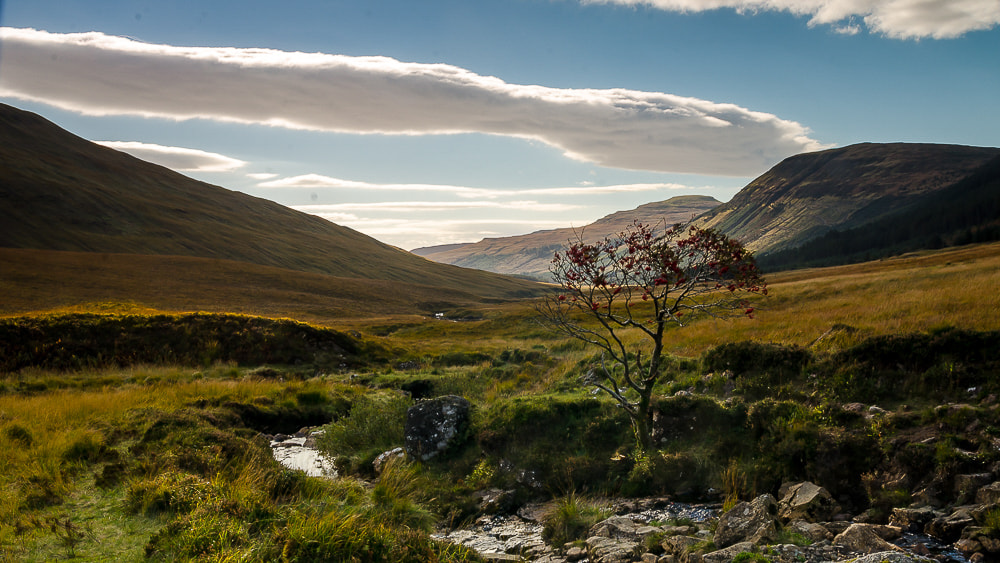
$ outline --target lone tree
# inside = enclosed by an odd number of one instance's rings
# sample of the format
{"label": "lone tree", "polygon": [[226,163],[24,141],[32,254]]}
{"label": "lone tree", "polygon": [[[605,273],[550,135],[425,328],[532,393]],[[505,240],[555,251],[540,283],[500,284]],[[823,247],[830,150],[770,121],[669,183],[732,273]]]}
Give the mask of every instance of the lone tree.
{"label": "lone tree", "polygon": [[[563,333],[603,349],[601,363],[585,375],[584,382],[612,396],[629,416],[640,451],[648,451],[653,447],[650,406],[653,389],[663,374],[663,342],[667,325],[681,325],[684,315],[700,314],[719,318],[743,315],[752,318],[753,310],[746,298],[753,294],[767,294],[766,285],[750,252],[740,243],[712,229],[675,225],[658,232],[648,225],[636,222],[621,232],[594,244],[586,243],[580,234],[563,252],[555,254],[549,269],[561,290],[538,305],[542,321]],[[624,335],[634,330],[644,335],[639,345],[631,345]]]}

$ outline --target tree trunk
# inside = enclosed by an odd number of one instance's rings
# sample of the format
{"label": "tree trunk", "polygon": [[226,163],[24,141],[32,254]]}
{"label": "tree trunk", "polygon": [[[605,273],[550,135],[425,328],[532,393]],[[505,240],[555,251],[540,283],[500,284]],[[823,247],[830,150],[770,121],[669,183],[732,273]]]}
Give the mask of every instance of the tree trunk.
{"label": "tree trunk", "polygon": [[653,448],[653,443],[650,413],[651,389],[643,393],[635,410],[635,414],[632,418],[632,425],[634,430],[638,448],[643,453],[650,452]]}

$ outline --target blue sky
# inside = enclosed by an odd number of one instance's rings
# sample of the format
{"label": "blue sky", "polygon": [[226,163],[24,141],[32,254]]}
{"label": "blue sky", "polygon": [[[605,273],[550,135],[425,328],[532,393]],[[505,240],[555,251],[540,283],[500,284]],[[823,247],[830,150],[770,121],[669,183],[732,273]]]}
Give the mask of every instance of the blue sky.
{"label": "blue sky", "polygon": [[213,183],[314,213],[406,249],[585,224],[614,211],[683,194],[707,194],[724,201],[781,159],[798,153],[862,142],[931,142],[1000,147],[1000,0],[638,0],[258,1],[5,0],[0,13],[0,101],[35,112],[80,135]]}

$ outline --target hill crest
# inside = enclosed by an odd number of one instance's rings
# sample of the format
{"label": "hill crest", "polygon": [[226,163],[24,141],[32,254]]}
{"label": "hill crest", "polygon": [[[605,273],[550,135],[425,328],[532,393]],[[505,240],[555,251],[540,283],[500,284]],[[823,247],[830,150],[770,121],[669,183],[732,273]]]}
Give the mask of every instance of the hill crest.
{"label": "hill crest", "polygon": [[471,291],[485,298],[512,298],[531,294],[537,289],[530,283],[493,274],[437,264],[318,217],[302,213],[266,200],[206,183],[77,137],[35,114],[0,104],[0,233],[0,247],[117,254],[168,255],[223,259],[346,278],[375,279],[419,284],[449,290]]}

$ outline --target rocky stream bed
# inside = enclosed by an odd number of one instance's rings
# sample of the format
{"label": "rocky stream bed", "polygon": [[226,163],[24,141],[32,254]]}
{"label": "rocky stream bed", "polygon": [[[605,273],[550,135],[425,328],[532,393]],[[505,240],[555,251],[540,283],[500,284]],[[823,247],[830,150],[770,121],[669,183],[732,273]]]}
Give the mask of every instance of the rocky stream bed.
{"label": "rocky stream bed", "polygon": [[[681,504],[665,498],[607,500],[605,505],[612,516],[592,526],[584,540],[553,547],[542,540],[542,519],[551,505],[537,504],[522,506],[513,514],[480,516],[473,525],[459,529],[441,530],[433,537],[469,547],[490,561],[531,561],[543,563],[728,563],[744,552],[777,563],[812,563],[840,561],[859,563],[898,563],[916,561],[954,563],[999,561],[1000,542],[976,525],[978,513],[993,506],[990,487],[984,487],[980,504],[942,511],[926,507],[894,510],[888,525],[871,524],[841,512],[826,490],[811,483],[799,483],[781,488],[780,500],[769,494],[738,504],[722,515],[718,505]],[[316,476],[337,477],[332,463],[313,448],[314,438],[307,429],[293,435],[270,437],[275,458],[286,466]]]}

